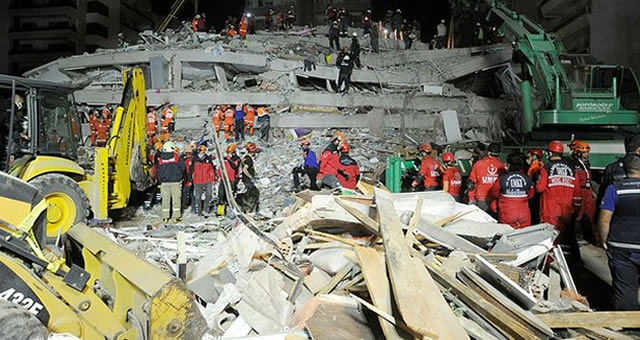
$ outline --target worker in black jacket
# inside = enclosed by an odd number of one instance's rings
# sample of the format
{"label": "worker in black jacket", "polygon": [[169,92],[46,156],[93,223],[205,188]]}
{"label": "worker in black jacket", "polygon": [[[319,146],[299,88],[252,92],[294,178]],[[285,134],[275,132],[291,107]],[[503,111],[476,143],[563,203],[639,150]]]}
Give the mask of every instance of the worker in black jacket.
{"label": "worker in black jacket", "polygon": [[[350,52],[345,46],[342,51],[338,56],[336,61],[336,65],[339,69],[339,73],[338,80],[336,88],[336,92],[342,92],[347,93],[349,89],[350,83],[350,79],[352,71],[354,66],[354,62]],[[344,90],[341,91],[342,84],[344,84]]]}
{"label": "worker in black jacket", "polygon": [[336,50],[340,50],[340,40],[339,42],[340,34],[340,29],[337,21],[333,21],[330,26],[328,35],[329,39],[330,46],[331,48],[335,48]]}
{"label": "worker in black jacket", "polygon": [[[602,179],[601,184],[599,187],[596,202],[596,207],[600,207],[604,193],[607,187],[614,182],[622,179],[626,177],[623,167],[623,158],[621,158],[606,166]],[[640,135],[625,138],[625,154],[634,154],[640,155]]]}
{"label": "worker in black jacket", "polygon": [[182,192],[181,183],[184,178],[185,166],[183,158],[179,156],[177,147],[173,142],[169,141],[164,144],[160,155],[157,159],[157,175],[158,179],[161,184],[162,206],[163,223],[167,223],[172,215],[175,222],[179,222],[182,220],[181,211],[181,196]]}

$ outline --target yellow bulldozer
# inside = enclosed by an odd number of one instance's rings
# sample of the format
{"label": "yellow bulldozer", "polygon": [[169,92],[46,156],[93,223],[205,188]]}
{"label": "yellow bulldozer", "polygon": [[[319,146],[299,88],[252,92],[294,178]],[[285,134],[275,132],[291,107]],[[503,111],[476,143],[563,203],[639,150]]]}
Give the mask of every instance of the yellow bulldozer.
{"label": "yellow bulldozer", "polygon": [[73,98],[73,92],[76,88],[57,83],[0,75],[0,97],[4,97],[9,104],[1,114],[4,126],[8,126],[0,143],[0,162],[8,173],[30,183],[40,191],[48,205],[46,235],[51,238],[66,232],[75,224],[86,221],[88,217],[100,221],[107,221],[109,210],[127,207],[132,189],[143,190],[151,185],[147,156],[145,123],[146,113],[145,80],[142,68],[123,70],[124,89],[121,102],[115,110],[109,139],[105,147],[96,147],[93,154],[93,164],[83,168],[78,161],[78,151],[82,143],[80,119]]}
{"label": "yellow bulldozer", "polygon": [[206,329],[206,324],[191,295],[182,282],[150,264],[138,258],[97,231],[81,223],[74,225],[66,232],[62,249],[46,243],[49,204],[36,187],[4,172],[0,172],[0,319],[0,340],[21,339],[25,340],[46,339],[48,332],[68,333],[82,339],[154,340],[159,339],[200,339]]}

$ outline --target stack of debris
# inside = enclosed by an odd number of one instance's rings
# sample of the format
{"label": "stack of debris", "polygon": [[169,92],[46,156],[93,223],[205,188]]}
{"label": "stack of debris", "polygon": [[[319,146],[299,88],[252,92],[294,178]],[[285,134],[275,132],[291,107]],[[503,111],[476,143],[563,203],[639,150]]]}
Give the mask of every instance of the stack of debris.
{"label": "stack of debris", "polygon": [[[209,326],[209,338],[234,338],[269,334],[271,339],[284,339],[290,336],[318,339],[379,339],[382,334],[387,338],[476,339],[543,339],[585,336],[595,339],[623,339],[627,337],[610,329],[640,327],[640,319],[635,312],[593,312],[584,298],[579,295],[560,249],[553,246],[557,233],[551,225],[543,224],[517,230],[501,224],[476,207],[455,202],[451,196],[442,192],[392,194],[361,181],[358,186],[360,193],[347,196],[305,191],[295,195],[295,202],[279,217],[260,223],[247,216],[182,229],[188,236],[187,246],[173,253],[168,251],[176,242],[171,240],[172,230],[142,232],[157,239],[162,254],[171,264],[182,250],[191,259],[187,267],[186,284],[206,307],[201,308]],[[117,240],[134,239],[130,230],[119,230]]]}

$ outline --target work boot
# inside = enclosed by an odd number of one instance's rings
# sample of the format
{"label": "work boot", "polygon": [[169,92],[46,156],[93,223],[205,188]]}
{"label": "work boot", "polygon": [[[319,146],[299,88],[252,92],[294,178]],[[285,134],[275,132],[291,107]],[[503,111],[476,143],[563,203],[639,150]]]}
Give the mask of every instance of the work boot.
{"label": "work boot", "polygon": [[162,222],[165,223],[165,224],[169,222],[169,218],[163,218]]}
{"label": "work boot", "polygon": [[178,223],[182,221],[182,217],[178,217],[174,219],[175,223]]}

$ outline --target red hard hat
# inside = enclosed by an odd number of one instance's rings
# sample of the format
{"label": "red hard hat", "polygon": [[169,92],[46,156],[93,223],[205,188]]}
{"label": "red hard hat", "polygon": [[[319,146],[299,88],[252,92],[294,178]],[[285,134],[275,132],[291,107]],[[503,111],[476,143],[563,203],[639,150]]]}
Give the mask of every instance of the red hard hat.
{"label": "red hard hat", "polygon": [[550,142],[547,147],[547,150],[556,153],[562,153],[564,152],[564,148],[562,142],[556,140]]}
{"label": "red hard hat", "polygon": [[428,143],[421,143],[419,146],[419,150],[424,152],[429,153],[433,151],[433,150],[432,146]]}
{"label": "red hard hat", "polygon": [[532,154],[537,156],[538,158],[542,159],[543,155],[543,150],[539,148],[532,148],[527,151]]}
{"label": "red hard hat", "polygon": [[344,144],[343,142],[340,148],[340,152],[345,153],[351,152],[350,151],[350,147],[348,143],[344,142]]}
{"label": "red hard hat", "polygon": [[453,154],[449,152],[447,152],[443,154],[441,158],[442,158],[442,161],[446,162],[450,162],[455,160],[455,158]]}

